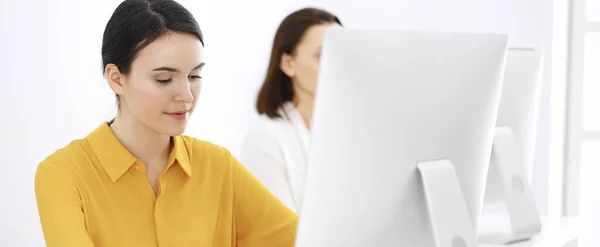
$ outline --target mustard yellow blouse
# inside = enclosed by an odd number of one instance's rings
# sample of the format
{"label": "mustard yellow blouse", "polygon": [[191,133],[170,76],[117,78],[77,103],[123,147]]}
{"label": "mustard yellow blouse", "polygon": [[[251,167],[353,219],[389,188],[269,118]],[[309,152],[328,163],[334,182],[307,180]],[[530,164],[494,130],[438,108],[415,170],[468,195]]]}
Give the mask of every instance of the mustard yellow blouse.
{"label": "mustard yellow blouse", "polygon": [[297,216],[277,199],[224,148],[186,136],[173,136],[174,146],[167,167],[159,179],[159,191],[156,195],[146,175],[145,166],[126,150],[113,133],[108,124],[104,123],[84,139],[74,141],[45,159],[38,167],[35,178],[35,191],[43,232],[48,247],[186,247],[190,246],[207,247],[293,247],[296,232]]}

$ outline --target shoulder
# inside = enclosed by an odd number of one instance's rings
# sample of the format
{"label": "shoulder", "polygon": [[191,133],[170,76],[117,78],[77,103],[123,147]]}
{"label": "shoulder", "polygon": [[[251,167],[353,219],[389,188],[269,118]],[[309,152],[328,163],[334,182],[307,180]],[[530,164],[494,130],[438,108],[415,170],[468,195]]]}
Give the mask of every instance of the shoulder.
{"label": "shoulder", "polygon": [[86,154],[85,149],[86,143],[86,139],[79,139],[72,141],[68,144],[58,149],[45,158],[41,163],[43,164],[48,163],[61,163],[70,162],[78,158],[81,158],[81,156]]}
{"label": "shoulder", "polygon": [[188,151],[191,158],[196,158],[199,156],[204,156],[205,158],[218,159],[227,158],[231,155],[229,151],[224,147],[213,143],[208,141],[202,140],[189,136],[185,135],[181,135],[181,137],[186,146]]}
{"label": "shoulder", "polygon": [[225,172],[232,164],[237,162],[237,160],[227,148],[207,141],[184,135],[179,137],[181,137],[186,146],[189,158],[192,166],[194,170],[201,170],[204,172]]}
{"label": "shoulder", "polygon": [[240,153],[240,159],[242,164],[252,169],[256,167],[269,166],[273,161],[280,164],[284,164],[289,153],[289,149],[294,147],[295,137],[295,133],[292,125],[288,119],[283,118],[271,119],[266,116],[262,116],[249,130],[246,134],[242,143]]}
{"label": "shoulder", "polygon": [[203,140],[193,137],[185,135],[180,135],[181,138],[187,147],[190,152],[195,153],[208,153],[212,154],[219,153],[228,152],[226,148],[224,147],[208,141]]}
{"label": "shoulder", "polygon": [[44,180],[45,177],[60,177],[73,179],[78,174],[80,174],[80,170],[91,166],[86,149],[87,143],[85,139],[79,139],[71,142],[55,151],[40,162],[36,170],[36,181]]}
{"label": "shoulder", "polygon": [[267,155],[276,160],[283,160],[282,151],[282,147],[285,146],[285,141],[290,136],[288,128],[291,127],[287,119],[271,119],[266,116],[261,116],[249,129],[246,133],[243,139],[240,152],[240,156],[241,160],[244,165],[252,165],[256,157],[260,157],[262,155]]}
{"label": "shoulder", "polygon": [[188,148],[191,164],[194,173],[203,174],[202,178],[210,177],[211,181],[221,181],[221,179],[230,179],[241,171],[245,169],[236,157],[225,147],[203,140],[188,136],[182,135],[181,137]]}
{"label": "shoulder", "polygon": [[292,126],[288,119],[282,118],[272,119],[264,115],[261,115],[258,120],[253,123],[244,137],[244,141],[243,146],[258,144],[264,145],[279,142],[278,140],[285,136]]}
{"label": "shoulder", "polygon": [[265,115],[260,115],[257,120],[253,122],[251,129],[252,130],[267,130],[275,128],[276,129],[280,129],[290,125],[290,123],[288,119],[284,117],[276,118],[271,118]]}

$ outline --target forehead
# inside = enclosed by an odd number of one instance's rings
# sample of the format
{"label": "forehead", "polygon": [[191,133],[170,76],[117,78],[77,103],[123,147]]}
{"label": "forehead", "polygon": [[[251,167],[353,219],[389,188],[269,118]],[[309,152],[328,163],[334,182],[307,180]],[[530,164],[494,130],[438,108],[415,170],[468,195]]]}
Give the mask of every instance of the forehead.
{"label": "forehead", "polygon": [[192,35],[172,32],[159,38],[140,50],[132,64],[132,67],[143,68],[152,68],[163,66],[170,66],[184,71],[196,66],[204,61],[202,44],[198,38]]}
{"label": "forehead", "polygon": [[325,33],[328,29],[333,27],[340,26],[336,23],[329,23],[325,24],[315,25],[307,29],[307,30],[302,39],[301,43],[298,45],[302,45],[312,47],[318,47],[322,45]]}

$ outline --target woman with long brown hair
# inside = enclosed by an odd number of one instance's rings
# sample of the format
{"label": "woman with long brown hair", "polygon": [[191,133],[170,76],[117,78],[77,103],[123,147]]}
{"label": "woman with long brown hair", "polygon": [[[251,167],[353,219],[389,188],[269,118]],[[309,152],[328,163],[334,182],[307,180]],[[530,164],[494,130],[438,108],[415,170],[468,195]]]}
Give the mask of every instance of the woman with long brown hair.
{"label": "woman with long brown hair", "polygon": [[261,116],[258,122],[247,135],[242,147],[241,158],[242,163],[276,196],[295,212],[301,203],[304,183],[304,174],[309,143],[309,133],[322,44],[326,29],[342,26],[341,22],[338,17],[324,10],[315,8],[304,8],[290,14],[282,21],[275,35],[270,61],[264,82],[258,94],[256,109]]}

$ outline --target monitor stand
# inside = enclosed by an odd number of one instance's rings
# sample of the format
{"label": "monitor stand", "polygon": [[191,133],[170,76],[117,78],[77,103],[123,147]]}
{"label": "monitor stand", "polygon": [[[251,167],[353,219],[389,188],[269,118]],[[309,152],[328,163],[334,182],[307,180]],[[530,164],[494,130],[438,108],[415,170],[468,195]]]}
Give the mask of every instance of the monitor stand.
{"label": "monitor stand", "polygon": [[477,247],[476,232],[472,224],[466,203],[454,168],[452,164],[449,160],[437,160],[435,161],[418,162],[417,167],[420,173],[429,214],[429,218],[435,243],[435,247]]}
{"label": "monitor stand", "polygon": [[478,239],[478,243],[495,244],[505,244],[520,241],[527,240],[539,235],[542,229],[541,217],[534,199],[527,177],[526,158],[523,153],[522,145],[516,138],[511,128],[506,126],[498,126],[496,128],[493,145],[488,182],[497,184],[490,184],[501,189],[501,199],[505,204],[508,212],[508,216],[510,224],[510,230],[506,231],[492,232],[480,232]]}

